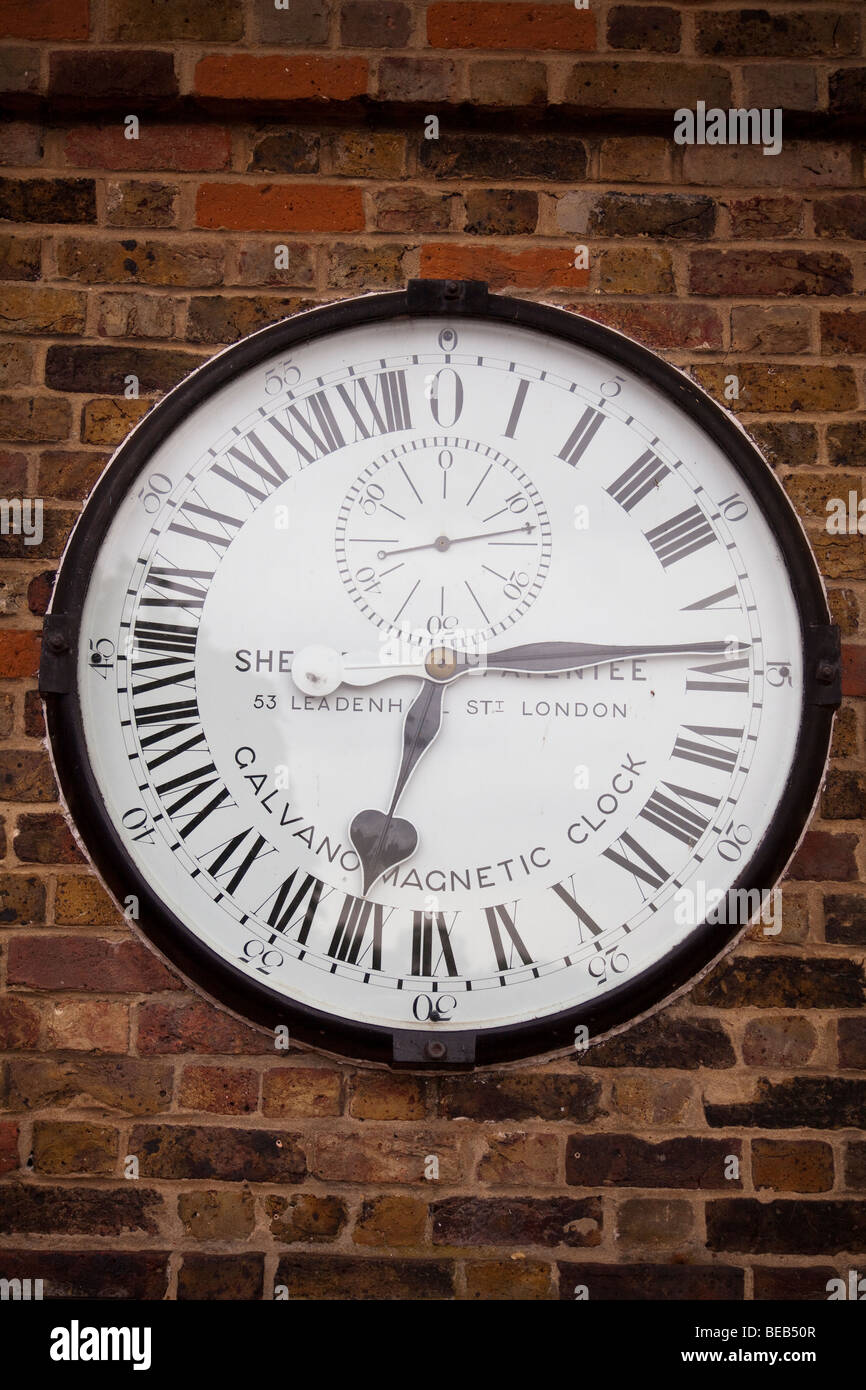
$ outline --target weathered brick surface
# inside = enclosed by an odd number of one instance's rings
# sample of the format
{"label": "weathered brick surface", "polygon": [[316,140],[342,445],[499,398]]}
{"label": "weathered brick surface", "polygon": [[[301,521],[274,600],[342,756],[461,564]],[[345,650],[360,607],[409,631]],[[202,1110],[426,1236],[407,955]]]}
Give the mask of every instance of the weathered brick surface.
{"label": "weathered brick surface", "polygon": [[[292,1299],[572,1300],[579,1285],[594,1299],[823,1299],[837,1262],[857,1262],[866,1238],[866,1033],[862,952],[866,939],[866,561],[862,535],[825,532],[827,498],[866,491],[866,169],[863,158],[866,23],[859,2],[739,5],[732,0],[538,0],[307,0],[283,10],[260,0],[2,1],[0,91],[9,109],[0,158],[0,493],[45,498],[45,538],[40,548],[0,536],[0,1213],[4,1277],[43,1277],[48,1297],[261,1300],[283,1283]],[[65,537],[113,450],[160,397],[217,348],[281,317],[335,298],[399,286],[416,274],[485,277],[497,291],[560,304],[637,339],[689,373],[721,402],[731,373],[741,389],[730,406],[771,464],[811,537],[843,635],[843,707],[817,812],[790,868],[781,936],[750,930],[737,950],[671,1006],[584,1052],[468,1074],[429,1076],[361,1067],[304,1049],[277,1050],[273,1038],[202,999],[138,940],[87,866],[57,802],[36,683],[41,631]],[[674,144],[673,111],[697,102],[784,107],[784,149]],[[126,1155],[140,1158],[140,1180],[124,1178]],[[424,138],[426,115],[439,115],[439,139]],[[589,269],[575,269],[575,246],[588,247]],[[139,115],[138,139],[126,138],[127,113]]]}

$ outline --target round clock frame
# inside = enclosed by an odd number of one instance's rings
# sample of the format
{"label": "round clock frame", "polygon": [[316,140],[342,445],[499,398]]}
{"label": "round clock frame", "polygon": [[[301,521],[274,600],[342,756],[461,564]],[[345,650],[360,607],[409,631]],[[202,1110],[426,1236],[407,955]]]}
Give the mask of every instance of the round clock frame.
{"label": "round clock frame", "polygon": [[839,630],[832,624],[823,585],[805,533],[773,472],[733,418],[682,373],[636,342],[594,321],[556,307],[490,294],[482,281],[415,280],[403,291],[368,295],[305,312],[261,330],[219,353],[167,394],[119,447],[92,493],[64,552],[45,628],[40,676],[50,746],[65,805],[94,865],[117,900],[132,894],[139,899],[138,929],[198,989],[243,1018],[271,1030],[282,1024],[304,1043],[360,1060],[409,1067],[469,1068],[573,1048],[576,1025],[585,1025],[593,1043],[653,1011],[709,968],[747,928],[706,919],[687,939],[634,979],[590,1003],[537,1020],[474,1030],[431,1025],[417,1029],[390,1028],[343,1019],[294,1001],[231,967],[169,910],[127,854],[104,805],[88,755],[78,689],[78,660],[82,611],[96,557],[117,508],[159,444],[195,408],[236,375],[287,348],[354,326],[413,317],[475,318],[534,330],[596,352],[614,365],[628,368],[665,395],[719,445],[758,503],[783,556],[799,613],[804,676],[796,751],[775,821],[731,889],[764,892],[779,880],[805,831],[826,767],[834,712],[840,700]]}

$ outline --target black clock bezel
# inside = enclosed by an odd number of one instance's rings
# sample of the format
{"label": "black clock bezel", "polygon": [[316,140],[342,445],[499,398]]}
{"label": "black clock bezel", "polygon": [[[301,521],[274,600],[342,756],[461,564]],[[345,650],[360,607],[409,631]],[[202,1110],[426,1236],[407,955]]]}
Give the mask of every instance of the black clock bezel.
{"label": "black clock bezel", "polygon": [[826,767],[834,711],[840,702],[838,632],[832,625],[820,573],[802,527],[777,478],[733,418],[683,374],[643,346],[597,322],[561,308],[490,294],[483,282],[411,281],[406,290],[365,296],[313,309],[266,327],[211,358],[158,402],[117,450],[86,503],[62,557],[45,629],[40,677],[50,747],[66,807],[96,869],[116,898],[139,897],[138,929],[199,990],[245,1019],[271,1030],[284,1023],[301,1042],[358,1060],[414,1067],[463,1067],[512,1061],[573,1046],[576,1026],[585,1025],[593,1042],[654,1010],[711,965],[745,929],[706,920],[681,944],[636,977],[595,1002],[518,1024],[466,1031],[440,1026],[400,1030],[343,1019],[292,1001],[241,973],[210,949],[167,908],[127,854],[104,805],[89,761],[78,692],[80,621],[94,563],[115,511],[157,446],[192,411],[230,379],[281,350],[349,328],[390,319],[439,316],[482,319],[531,329],[585,348],[639,375],[669,398],[721,447],[760,505],[785,560],[800,619],[805,676],[796,751],[776,819],[732,887],[766,891],[781,876],[807,826]]}

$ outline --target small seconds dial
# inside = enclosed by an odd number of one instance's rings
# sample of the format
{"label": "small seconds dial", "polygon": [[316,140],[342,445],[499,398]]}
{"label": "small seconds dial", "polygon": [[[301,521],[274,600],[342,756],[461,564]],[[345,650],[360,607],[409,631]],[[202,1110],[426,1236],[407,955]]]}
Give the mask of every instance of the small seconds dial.
{"label": "small seconds dial", "polygon": [[388,451],[366,467],[348,490],[338,515],[335,544],[339,573],[354,601],[369,620],[385,632],[471,634],[477,641],[503,632],[527,612],[540,592],[550,565],[551,526],[542,497],[532,481],[511,459],[488,444],[466,438],[443,435],[420,438]]}

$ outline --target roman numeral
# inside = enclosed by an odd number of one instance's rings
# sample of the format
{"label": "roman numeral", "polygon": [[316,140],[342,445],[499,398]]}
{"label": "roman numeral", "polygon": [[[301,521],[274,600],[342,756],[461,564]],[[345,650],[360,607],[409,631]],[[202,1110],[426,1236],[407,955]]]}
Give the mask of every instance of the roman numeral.
{"label": "roman numeral", "polygon": [[[226,451],[227,457],[235,462],[238,468],[247,470],[265,487],[264,491],[241,472],[215,463],[210,471],[241,489],[258,502],[262,502],[287,479],[288,475],[271,452],[254,431],[250,429],[241,443],[231,445]],[[262,458],[263,463],[252,453],[254,448]]]}
{"label": "roman numeral", "polygon": [[573,466],[577,465],[603,423],[605,419],[604,415],[591,407],[587,407],[557,456]]}
{"label": "roman numeral", "polygon": [[301,874],[301,870],[294,870],[256,911],[261,915],[270,905],[267,923],[272,930],[283,933],[292,926],[303,904],[304,915],[296,940],[302,945],[306,944],[310,929],[323,896],[324,883],[310,874]]}
{"label": "roman numeral", "polygon": [[194,659],[198,630],[197,626],[188,624],[160,623],[143,620],[136,622],[134,629],[135,645],[138,650],[158,653],[174,660],[185,659]]}
{"label": "roman numeral", "polygon": [[[517,906],[515,901],[511,911],[503,905],[485,908],[485,912],[494,950],[498,970],[503,972],[513,967],[515,952],[525,966],[532,963],[532,958],[517,930],[515,920]],[[499,926],[505,929],[511,944],[507,954]]]}
{"label": "roman numeral", "polygon": [[630,833],[624,832],[617,842],[623,849],[636,857],[640,862],[636,863],[627,857],[626,853],[621,854],[609,847],[603,851],[603,855],[611,861],[631,874],[636,881],[641,880],[655,889],[659,888],[669,876],[668,871],[646,850],[638,842]]}
{"label": "roman numeral", "polygon": [[[458,974],[449,935],[458,914],[454,912],[451,928],[447,927],[445,914],[441,912],[431,913],[415,911],[413,915],[412,955],[411,974],[415,976],[435,976],[438,972],[440,963],[444,962],[446,972],[450,977]],[[434,932],[438,942],[438,953],[434,961]]]}
{"label": "roman numeral", "polygon": [[202,517],[215,523],[221,531],[205,530],[195,525],[186,525],[179,521],[173,521],[168,529],[175,532],[201,541],[220,550],[227,548],[233,538],[230,531],[239,529],[243,524],[240,519],[193,502],[184,502],[179,510],[186,521],[193,517]]}
{"label": "roman numeral", "polygon": [[521,379],[518,384],[510,415],[504,434],[508,438],[514,438],[516,429],[528,391],[530,383],[527,379]]}
{"label": "roman numeral", "polygon": [[[640,816],[675,838],[691,847],[701,838],[710,820],[683,800],[676,801],[657,788],[640,812]],[[682,798],[708,805],[714,809],[718,804],[718,798],[668,783],[663,783],[664,788]]]}
{"label": "roman numeral", "polygon": [[[308,464],[345,446],[345,440],[325,391],[318,391],[298,402],[294,402],[284,409],[286,424],[282,423],[276,415],[269,417],[268,423],[279,432],[294,449],[299,457]],[[293,429],[299,429],[307,438],[307,443],[302,443]]]}
{"label": "roman numeral", "polygon": [[[685,691],[707,691],[719,693],[747,694],[749,689],[748,681],[740,679],[734,673],[749,669],[748,648],[741,646],[738,653],[727,656],[721,660],[688,668]],[[705,678],[697,680],[696,676]]]}
{"label": "roman numeral", "polygon": [[[269,845],[263,836],[250,827],[242,831],[216,848],[216,856],[207,867],[211,875],[219,881],[220,876],[226,873],[232,874],[225,890],[230,894],[235,892],[254,863],[276,851],[275,847]],[[252,836],[252,843],[248,846],[237,864],[232,863],[234,857],[246,840],[248,836]]]}
{"label": "roman numeral", "polygon": [[670,470],[651,450],[647,450],[611,484],[607,491],[628,513],[655,488]]}
{"label": "roman numeral", "polygon": [[369,379],[361,377],[337,386],[337,393],[355,425],[355,443],[360,438],[367,439],[376,436],[411,428],[412,424],[405,370],[381,372],[372,378],[372,388]]}
{"label": "roman numeral", "polygon": [[169,565],[154,565],[147,572],[139,607],[176,607],[182,610],[199,609],[203,606],[209,584],[215,573],[209,570],[197,570]]}
{"label": "roman numeral", "polygon": [[[671,756],[731,773],[736,765],[740,743],[744,732],[743,728],[732,728],[720,726],[684,726],[685,733],[677,736]],[[734,740],[735,747],[731,749],[719,742],[720,739]],[[685,737],[692,734],[698,737]]]}
{"label": "roman numeral", "polygon": [[[167,686],[182,685],[195,680],[194,660],[198,630],[195,626],[184,624],[170,624],[138,621],[133,628],[134,648],[130,669],[136,723],[146,722],[158,707],[138,703],[142,695],[150,695]],[[147,660],[138,659],[137,653],[148,653]],[[188,710],[189,700],[184,700],[183,707]],[[172,706],[161,707],[169,711]]]}
{"label": "roman numeral", "polygon": [[[153,758],[145,758],[147,769],[151,772],[178,756],[197,748],[206,741],[202,728],[190,734],[190,728],[198,722],[198,705],[194,702],[190,702],[196,718],[173,724],[168,729],[160,729],[144,737],[140,737],[141,750],[152,749],[159,754]],[[147,709],[147,719],[140,719],[138,710],[133,711],[137,724],[144,722],[156,722],[153,718],[153,710]],[[181,741],[173,744],[169,741],[178,737]],[[158,722],[165,723],[161,718]]]}
{"label": "roman numeral", "polygon": [[645,533],[662,565],[666,568],[709,544],[716,541],[715,533],[697,504]]}
{"label": "roman numeral", "polygon": [[[731,586],[684,607],[681,611],[692,611],[707,610],[724,611],[741,610],[741,604],[736,586]],[[724,602],[729,599],[735,599],[734,603]]]}
{"label": "roman numeral", "polygon": [[579,903],[576,897],[574,886],[574,875],[569,877],[570,890],[562,883],[552,884],[552,890],[578,919],[579,925],[579,940],[582,945],[584,941],[583,930],[584,926],[593,937],[601,934],[602,929]]}
{"label": "roman numeral", "polygon": [[[165,802],[168,813],[172,820],[179,819],[181,811],[214,785],[218,779],[208,775],[216,770],[212,763],[178,776],[162,786],[156,788],[158,794],[182,788],[188,783],[192,784],[180,798],[171,806]],[[222,786],[205,805],[196,811],[189,811],[185,813],[190,817],[189,823],[179,832],[182,839],[187,839],[215,811],[225,805],[226,809],[234,804],[227,789]]]}
{"label": "roman numeral", "polygon": [[[386,918],[384,906],[347,894],[327,953],[332,959],[358,965],[359,959],[371,949],[370,969],[382,970],[382,933]],[[372,917],[372,940],[365,946],[364,939]]]}
{"label": "roman numeral", "polygon": [[[188,727],[192,724],[198,722],[199,712],[197,701],[193,699],[176,701],[150,706],[135,706],[133,710],[136,726],[170,723],[173,719],[180,721],[174,728]],[[156,735],[157,738],[169,736],[174,729]],[[142,746],[154,740],[142,740]]]}

